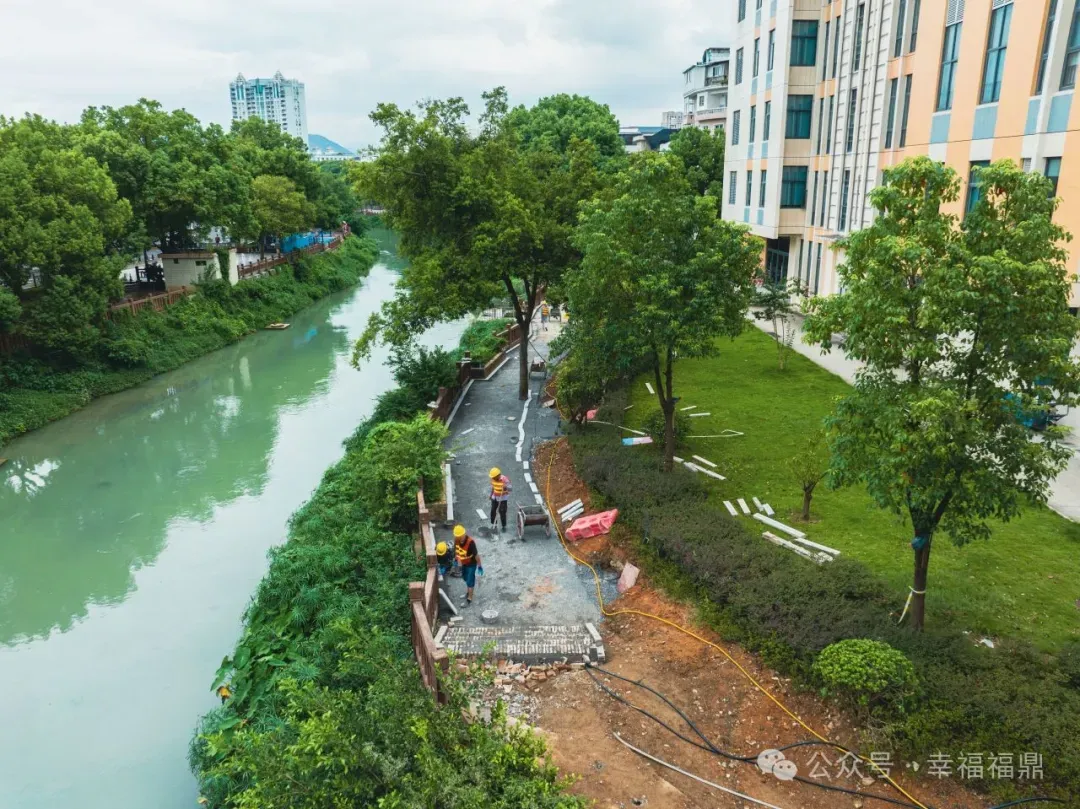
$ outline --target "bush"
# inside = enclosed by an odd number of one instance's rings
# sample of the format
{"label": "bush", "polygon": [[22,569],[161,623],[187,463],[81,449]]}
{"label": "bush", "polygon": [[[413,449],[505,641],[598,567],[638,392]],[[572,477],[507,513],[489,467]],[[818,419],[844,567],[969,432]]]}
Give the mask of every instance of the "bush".
{"label": "bush", "polygon": [[470,353],[474,363],[484,365],[495,356],[505,343],[505,339],[496,336],[508,328],[512,322],[509,318],[488,320],[475,320],[467,327],[460,340],[459,348],[455,355],[455,359],[459,359],[466,353]]}
{"label": "bush", "polygon": [[[662,410],[656,409],[647,416],[642,429],[657,443],[662,445],[665,437],[666,421]],[[676,408],[674,415],[674,430],[676,447],[682,445],[684,437],[690,434],[691,424],[689,416]]]}
{"label": "bush", "polygon": [[1074,689],[1080,689],[1080,641],[1075,641],[1064,646],[1058,656],[1059,667],[1064,675],[1065,683]]}
{"label": "bush", "polygon": [[884,642],[867,639],[846,639],[829,645],[819,655],[813,666],[813,670],[827,691],[848,697],[865,709],[880,705],[896,705],[915,691],[916,679],[913,665],[904,655]]}

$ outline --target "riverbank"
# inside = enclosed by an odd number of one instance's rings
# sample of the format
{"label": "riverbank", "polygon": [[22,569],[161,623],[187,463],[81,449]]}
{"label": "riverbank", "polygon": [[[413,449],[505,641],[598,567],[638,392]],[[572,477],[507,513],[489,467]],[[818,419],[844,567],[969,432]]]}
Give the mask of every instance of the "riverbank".
{"label": "riverbank", "polygon": [[24,356],[0,358],[0,447],[18,436],[74,413],[95,399],[130,388],[202,356],[236,342],[272,322],[285,320],[325,296],[351,287],[368,274],[380,251],[371,236],[349,237],[337,251],[304,257],[279,272],[232,286],[222,281],[202,285],[196,294],[161,312],[145,312],[105,323],[97,356],[75,367],[67,367]]}

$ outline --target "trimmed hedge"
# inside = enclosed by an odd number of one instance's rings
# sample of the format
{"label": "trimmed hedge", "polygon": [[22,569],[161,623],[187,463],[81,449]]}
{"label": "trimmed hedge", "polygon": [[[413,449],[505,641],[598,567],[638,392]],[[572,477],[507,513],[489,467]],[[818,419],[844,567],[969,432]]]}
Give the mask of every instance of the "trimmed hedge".
{"label": "trimmed hedge", "polygon": [[[1066,660],[1050,659],[1021,642],[1003,642],[990,651],[956,630],[933,628],[919,634],[898,626],[890,615],[891,602],[883,582],[862,564],[842,557],[821,567],[769,543],[708,500],[703,479],[678,466],[671,474],[662,474],[659,453],[648,447],[625,452],[609,427],[591,426],[570,434],[578,472],[606,505],[620,508],[620,518],[638,535],[635,549],[657,581],[678,596],[697,601],[706,620],[725,637],[761,654],[765,662],[809,688],[822,685],[812,670],[817,654],[829,645],[853,637],[887,642],[913,662],[919,686],[913,702],[904,701],[905,712],[879,708],[886,734],[900,756],[922,760],[936,752],[1039,752],[1043,756],[1045,779],[1036,786],[1061,796],[1080,795],[1080,691],[1066,685]],[[610,395],[598,418],[619,424],[626,404],[625,390]],[[1030,785],[996,780],[987,785],[1004,799],[1031,793]]]}

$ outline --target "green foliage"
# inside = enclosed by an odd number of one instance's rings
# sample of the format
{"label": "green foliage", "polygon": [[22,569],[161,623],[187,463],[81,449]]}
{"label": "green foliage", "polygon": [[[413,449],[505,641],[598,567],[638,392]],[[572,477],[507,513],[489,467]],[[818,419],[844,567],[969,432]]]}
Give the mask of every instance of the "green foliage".
{"label": "green foliage", "polygon": [[809,435],[798,451],[790,460],[788,466],[791,476],[798,484],[803,494],[803,521],[809,521],[811,499],[815,488],[827,474],[829,466],[828,448],[823,432],[816,432]]}
{"label": "green foliage", "polygon": [[682,160],[690,186],[700,195],[713,197],[719,206],[723,199],[725,144],[725,133],[721,130],[713,131],[691,126],[682,128],[670,140],[670,152]]}
{"label": "green foliage", "polygon": [[[658,443],[663,444],[667,422],[665,414],[660,408],[651,411],[645,420],[642,429]],[[691,433],[691,421],[687,413],[675,409],[673,419],[673,425],[676,447],[682,446],[684,437]]]}
{"label": "green foliage", "polygon": [[562,154],[567,152],[573,140],[588,141],[594,144],[601,155],[607,158],[621,158],[624,153],[623,143],[619,136],[619,124],[607,105],[598,103],[587,97],[564,93],[541,98],[533,108],[517,107],[509,113],[509,121],[520,133],[526,148],[550,150]]}
{"label": "green foliage", "polygon": [[357,461],[360,465],[357,496],[374,518],[384,525],[406,526],[415,521],[417,491],[422,481],[427,498],[436,500],[441,490],[442,478],[441,465],[445,455],[441,444],[449,433],[444,425],[422,413],[409,422],[391,422],[378,425],[369,434]]}
{"label": "green foliage", "polygon": [[283,236],[305,230],[315,223],[316,209],[288,177],[269,175],[260,175],[252,180],[252,207],[254,218],[262,235],[272,235],[280,241]]}
{"label": "green foliage", "polygon": [[485,366],[505,344],[505,339],[497,336],[503,332],[511,325],[512,321],[507,318],[497,318],[490,320],[475,320],[470,323],[461,337],[458,350],[455,356],[463,356],[466,352],[471,355],[473,362]]}
{"label": "green foliage", "polygon": [[776,342],[780,370],[784,370],[798,330],[791,318],[801,310],[795,299],[805,291],[797,281],[780,283],[767,279],[758,291],[754,304],[754,319],[771,321],[773,329],[773,336]]}
{"label": "green foliage", "polygon": [[813,665],[813,671],[828,691],[847,696],[865,708],[883,704],[897,704],[914,692],[917,683],[913,665],[902,653],[883,642],[869,639],[845,639],[832,644],[821,651]]}
{"label": "green foliage", "polygon": [[1075,689],[1080,689],[1080,641],[1074,641],[1065,645],[1059,654],[1058,658],[1058,662],[1064,676],[1066,684]]}
{"label": "green foliage", "polygon": [[22,308],[17,296],[4,286],[0,286],[0,333],[9,333],[17,322],[21,314]]}
{"label": "green foliage", "polygon": [[843,294],[812,300],[806,327],[808,339],[826,346],[834,332],[846,333],[845,353],[865,364],[852,393],[839,403],[832,419],[832,477],[837,484],[864,484],[880,507],[910,516],[914,532],[913,625],[922,628],[931,542],[940,526],[957,545],[989,537],[988,518],[1006,521],[1017,516],[1025,502],[1046,503],[1049,485],[1072,454],[1060,429],[1051,428],[1035,443],[1002,397],[1011,393],[1022,411],[1045,409],[1037,394],[1040,383],[1048,384],[1061,404],[1073,404],[1080,393],[1080,363],[1069,357],[1079,326],[1067,309],[1071,286],[1062,245],[1070,238],[1052,219],[1056,204],[1043,177],[1023,173],[1009,161],[1000,161],[979,172],[984,196],[962,224],[941,209],[957,200],[960,184],[953,170],[922,156],[890,169],[871,197],[878,214],[871,226],[846,238],[847,259],[839,270]]}

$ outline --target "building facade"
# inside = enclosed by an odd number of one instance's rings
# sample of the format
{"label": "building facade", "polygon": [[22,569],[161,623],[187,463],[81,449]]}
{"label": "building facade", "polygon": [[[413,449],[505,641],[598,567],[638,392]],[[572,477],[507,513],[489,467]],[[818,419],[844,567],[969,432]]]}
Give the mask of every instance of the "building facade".
{"label": "building facade", "polygon": [[288,134],[301,139],[308,146],[308,130],[306,108],[305,85],[298,80],[285,78],[279,70],[271,79],[246,79],[242,74],[230,83],[230,97],[232,121],[241,121],[254,117],[276,123]]}
{"label": "building facade", "polygon": [[683,107],[682,126],[692,126],[713,130],[724,128],[727,119],[730,48],[712,47],[705,50],[700,61],[684,70]]}
{"label": "building facade", "polygon": [[[765,269],[769,278],[799,280],[811,295],[838,292],[837,266],[844,258],[833,247],[837,239],[872,222],[869,192],[881,182],[884,170],[912,155],[927,155],[954,168],[965,184],[953,213],[961,214],[979,198],[973,170],[995,159],[1010,158],[1025,169],[1050,176],[1062,201],[1057,216],[1067,231],[1080,234],[1080,159],[1074,169],[1063,155],[1080,124],[1080,111],[1070,108],[1080,62],[1080,0],[772,0],[736,0],[736,38],[727,141],[724,217],[747,225],[766,241]],[[1080,270],[1080,243],[1072,242],[1069,269]],[[1080,300],[1080,287],[1074,284],[1073,306]],[[1023,1],[1022,16],[1012,13]]]}

